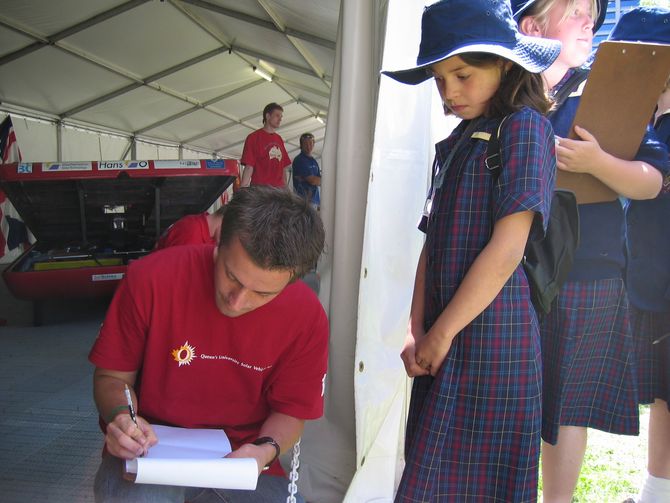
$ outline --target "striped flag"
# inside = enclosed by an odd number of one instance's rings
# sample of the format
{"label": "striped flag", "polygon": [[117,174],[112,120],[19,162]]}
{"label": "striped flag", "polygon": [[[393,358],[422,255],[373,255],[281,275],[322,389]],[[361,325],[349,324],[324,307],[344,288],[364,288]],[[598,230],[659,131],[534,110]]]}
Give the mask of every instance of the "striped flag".
{"label": "striped flag", "polygon": [[[20,244],[16,244],[16,239],[9,240],[10,234],[10,223],[14,224],[15,233],[17,228],[16,221],[21,223],[17,226],[25,228],[12,204],[6,197],[5,193],[0,188],[0,260],[4,262],[3,257],[8,260],[10,257],[4,255],[11,255],[11,259],[19,255],[23,250],[23,239],[18,240]],[[20,162],[22,159],[18,145],[10,116],[8,115],[0,125],[0,151],[2,163]],[[8,247],[8,241],[10,241],[11,247]]]}

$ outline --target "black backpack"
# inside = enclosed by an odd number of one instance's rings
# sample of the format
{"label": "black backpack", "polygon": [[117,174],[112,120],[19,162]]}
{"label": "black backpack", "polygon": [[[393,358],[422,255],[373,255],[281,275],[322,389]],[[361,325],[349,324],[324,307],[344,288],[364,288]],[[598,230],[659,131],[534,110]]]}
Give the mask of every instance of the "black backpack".
{"label": "black backpack", "polygon": [[[562,189],[555,189],[552,198],[548,226],[544,238],[536,241],[528,240],[524,253],[523,266],[529,283],[532,303],[538,315],[550,313],[552,302],[558,294],[572,267],[575,253],[579,243],[579,216],[576,199],[573,192]],[[503,120],[488,140],[486,163],[488,169],[492,171],[495,179],[499,176],[502,158],[498,138]]]}

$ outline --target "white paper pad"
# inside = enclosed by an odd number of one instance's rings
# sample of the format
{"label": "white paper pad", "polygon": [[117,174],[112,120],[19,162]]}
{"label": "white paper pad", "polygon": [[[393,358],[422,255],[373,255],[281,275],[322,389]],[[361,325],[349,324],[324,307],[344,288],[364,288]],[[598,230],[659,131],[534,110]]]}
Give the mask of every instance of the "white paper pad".
{"label": "white paper pad", "polygon": [[257,462],[252,458],[227,459],[222,457],[231,452],[231,447],[228,439],[223,430],[201,429],[189,429],[152,425],[159,441],[144,457],[126,461],[126,472],[136,474],[135,483],[141,483],[198,487],[254,490],[257,484],[258,474]]}

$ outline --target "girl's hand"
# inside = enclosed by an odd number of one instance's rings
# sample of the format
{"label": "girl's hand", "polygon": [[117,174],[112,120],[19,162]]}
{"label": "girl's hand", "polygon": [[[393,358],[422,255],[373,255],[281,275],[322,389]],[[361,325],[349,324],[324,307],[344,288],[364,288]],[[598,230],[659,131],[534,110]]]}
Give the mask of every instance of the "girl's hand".
{"label": "girl's hand", "polygon": [[407,373],[409,377],[414,377],[428,375],[429,371],[419,366],[415,358],[415,348],[417,340],[419,340],[425,337],[423,330],[419,333],[412,331],[411,327],[408,327],[405,342],[402,351],[400,355]]}
{"label": "girl's hand", "polygon": [[561,170],[578,173],[592,173],[603,162],[602,157],[604,153],[595,137],[582,127],[575,125],[574,130],[580,139],[572,139],[556,137],[557,167]]}
{"label": "girl's hand", "polygon": [[451,346],[452,340],[440,337],[435,333],[429,331],[421,340],[417,341],[415,351],[415,357],[417,365],[431,374],[429,375],[435,376],[439,370]]}

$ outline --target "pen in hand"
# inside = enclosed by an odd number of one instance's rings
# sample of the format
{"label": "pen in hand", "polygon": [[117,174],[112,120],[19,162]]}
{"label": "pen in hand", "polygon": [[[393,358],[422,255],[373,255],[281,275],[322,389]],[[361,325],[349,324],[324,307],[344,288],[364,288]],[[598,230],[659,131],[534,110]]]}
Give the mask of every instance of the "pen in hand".
{"label": "pen in hand", "polygon": [[136,415],[132,399],[129,388],[127,384],[125,384],[125,390],[124,390],[127,401],[129,413],[132,420],[135,424],[137,426],[138,426],[137,422]]}
{"label": "pen in hand", "polygon": [[[126,383],[124,391],[126,398],[129,412],[131,419],[137,428],[139,428],[133,403],[129,388]],[[144,451],[139,457],[143,457],[146,453],[146,447]]]}

